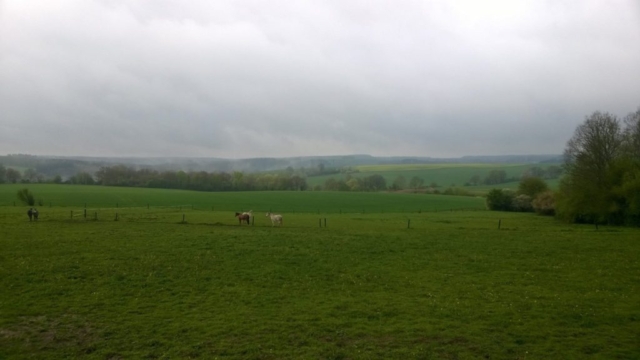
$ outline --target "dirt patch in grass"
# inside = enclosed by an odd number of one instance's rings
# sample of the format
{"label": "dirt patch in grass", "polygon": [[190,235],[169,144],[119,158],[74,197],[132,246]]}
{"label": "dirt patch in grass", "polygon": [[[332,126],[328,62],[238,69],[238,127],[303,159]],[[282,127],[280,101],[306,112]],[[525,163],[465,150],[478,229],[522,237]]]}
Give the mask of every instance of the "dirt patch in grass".
{"label": "dirt patch in grass", "polygon": [[19,323],[5,327],[0,328],[0,344],[7,342],[15,343],[16,340],[31,351],[71,347],[78,349],[82,349],[83,353],[92,353],[95,349],[94,344],[98,337],[94,328],[77,316],[67,314],[55,318],[44,316],[21,317]]}

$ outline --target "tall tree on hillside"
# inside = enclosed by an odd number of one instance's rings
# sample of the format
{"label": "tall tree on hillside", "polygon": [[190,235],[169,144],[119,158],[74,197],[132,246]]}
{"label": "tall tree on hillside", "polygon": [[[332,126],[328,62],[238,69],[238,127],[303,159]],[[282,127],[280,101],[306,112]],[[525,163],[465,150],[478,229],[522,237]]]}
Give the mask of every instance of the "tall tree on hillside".
{"label": "tall tree on hillside", "polygon": [[624,122],[626,126],[625,133],[625,151],[629,156],[637,161],[640,161],[640,108],[635,112],[630,114],[626,117]]}
{"label": "tall tree on hillside", "polygon": [[613,185],[611,175],[614,164],[621,154],[623,143],[623,135],[619,121],[613,114],[596,112],[586,118],[584,123],[578,126],[572,138],[568,141],[564,154],[564,169],[566,173],[560,185],[560,192],[557,204],[557,214],[569,220],[590,222],[607,220],[610,212],[615,206],[610,190]]}
{"label": "tall tree on hillside", "polygon": [[0,164],[0,183],[4,183],[6,180],[6,167],[5,169],[4,165]]}

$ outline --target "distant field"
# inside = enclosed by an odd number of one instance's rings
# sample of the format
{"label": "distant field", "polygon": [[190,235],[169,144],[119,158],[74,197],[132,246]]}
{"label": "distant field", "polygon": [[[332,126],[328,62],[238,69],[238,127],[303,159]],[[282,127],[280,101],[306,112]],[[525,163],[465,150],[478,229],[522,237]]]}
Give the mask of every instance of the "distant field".
{"label": "distant field", "polygon": [[356,166],[355,168],[361,172],[378,172],[401,171],[429,170],[436,169],[466,168],[487,169],[512,167],[513,166],[518,167],[523,164],[485,164],[471,163],[467,164],[459,163],[452,163],[448,164],[401,164],[379,165],[366,165]]}
{"label": "distant field", "polygon": [[[478,175],[482,178],[486,177],[491,170],[504,170],[508,177],[520,177],[524,171],[534,166],[538,166],[546,169],[548,166],[560,164],[408,164],[406,165],[385,165],[361,166],[355,167],[359,172],[349,174],[349,176],[356,177],[362,177],[374,174],[378,174],[384,177],[388,185],[391,185],[398,176],[404,176],[407,182],[414,176],[424,179],[425,186],[435,182],[439,187],[462,186],[470,180],[474,175]],[[306,179],[310,186],[323,185],[328,178],[346,178],[347,174],[335,174],[313,177]]]}
{"label": "distant field", "polygon": [[40,184],[1,184],[0,189],[0,206],[20,205],[17,201],[16,194],[19,189],[27,188],[38,198],[42,198],[44,206],[85,208],[105,208],[128,207],[191,207],[202,210],[223,210],[232,211],[249,210],[260,211],[317,213],[346,212],[402,212],[435,211],[458,209],[485,209],[484,198],[417,194],[318,192],[307,191],[303,192],[284,191],[280,192],[269,191],[261,192],[203,192],[176,190],[95,186]]}

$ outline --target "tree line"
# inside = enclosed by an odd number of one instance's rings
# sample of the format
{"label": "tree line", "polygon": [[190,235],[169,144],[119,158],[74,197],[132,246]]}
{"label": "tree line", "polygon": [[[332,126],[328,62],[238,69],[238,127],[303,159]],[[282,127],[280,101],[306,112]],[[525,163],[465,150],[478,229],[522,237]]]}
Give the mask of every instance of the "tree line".
{"label": "tree line", "polygon": [[[204,191],[251,191],[274,190],[306,190],[308,186],[305,178],[295,174],[283,173],[255,174],[239,172],[228,173],[224,172],[211,172],[199,171],[195,172],[173,171],[165,171],[161,172],[148,169],[136,169],[120,165],[103,167],[95,173],[95,181],[101,185],[114,186],[122,186],[177,189]],[[70,179],[77,182],[82,179]],[[88,177],[84,176],[88,182]]]}
{"label": "tree line", "polygon": [[521,177],[508,177],[505,170],[497,169],[492,170],[483,178],[478,174],[473,175],[468,182],[465,183],[465,186],[489,185],[493,185],[517,181],[521,179],[533,177],[544,179],[555,179],[560,177],[562,173],[562,168],[555,165],[550,165],[546,169],[539,166],[534,166],[524,171]]}

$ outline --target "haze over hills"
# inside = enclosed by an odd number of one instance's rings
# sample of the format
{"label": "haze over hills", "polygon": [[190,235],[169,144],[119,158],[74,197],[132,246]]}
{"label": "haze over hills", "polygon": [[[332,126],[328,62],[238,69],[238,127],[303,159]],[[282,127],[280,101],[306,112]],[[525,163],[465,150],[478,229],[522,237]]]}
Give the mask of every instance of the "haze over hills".
{"label": "haze over hills", "polygon": [[327,168],[337,168],[361,165],[416,164],[461,163],[556,163],[562,161],[562,155],[556,154],[541,155],[537,154],[525,155],[480,155],[464,156],[456,158],[441,158],[406,156],[396,156],[386,157],[361,154],[333,156],[312,156],[277,158],[257,158],[235,159],[213,158],[147,157],[122,157],[40,156],[21,154],[13,154],[0,157],[0,164],[7,167],[30,168],[46,176],[60,175],[64,177],[71,176],[81,171],[92,173],[104,166],[122,165],[138,169],[147,168],[159,171],[181,171],[231,172],[235,171],[250,172],[258,172],[279,171],[289,168],[308,168],[322,165]]}

